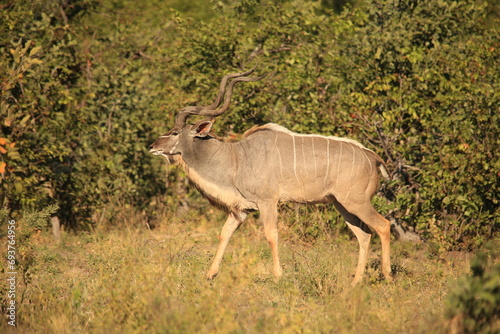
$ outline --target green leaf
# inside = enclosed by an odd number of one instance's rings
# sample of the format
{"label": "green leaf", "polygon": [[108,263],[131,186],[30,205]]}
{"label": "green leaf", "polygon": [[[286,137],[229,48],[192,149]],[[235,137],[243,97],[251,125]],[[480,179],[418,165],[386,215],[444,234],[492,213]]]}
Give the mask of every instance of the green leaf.
{"label": "green leaf", "polygon": [[34,57],[41,49],[41,47],[39,46],[37,47],[32,48],[29,54],[30,57]]}
{"label": "green leaf", "polygon": [[26,115],[20,122],[19,124],[20,126],[24,126],[26,122],[30,119],[30,115]]}

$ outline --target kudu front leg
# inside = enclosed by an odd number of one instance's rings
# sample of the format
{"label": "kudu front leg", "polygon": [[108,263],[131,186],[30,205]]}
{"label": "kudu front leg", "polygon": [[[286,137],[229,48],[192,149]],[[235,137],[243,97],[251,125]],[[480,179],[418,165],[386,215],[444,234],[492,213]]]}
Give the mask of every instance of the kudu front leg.
{"label": "kudu front leg", "polygon": [[272,255],[273,259],[273,270],[274,276],[278,279],[282,276],[283,272],[280,263],[278,247],[278,219],[277,204],[267,204],[259,206],[261,217],[264,227],[265,235],[268,242],[271,248]]}
{"label": "kudu front leg", "polygon": [[228,217],[222,229],[220,236],[220,240],[218,248],[215,257],[211,266],[209,270],[206,275],[206,279],[212,279],[217,276],[219,269],[220,264],[224,254],[225,250],[230,239],[235,230],[237,229],[246,218],[247,214],[243,212],[235,213],[231,212]]}

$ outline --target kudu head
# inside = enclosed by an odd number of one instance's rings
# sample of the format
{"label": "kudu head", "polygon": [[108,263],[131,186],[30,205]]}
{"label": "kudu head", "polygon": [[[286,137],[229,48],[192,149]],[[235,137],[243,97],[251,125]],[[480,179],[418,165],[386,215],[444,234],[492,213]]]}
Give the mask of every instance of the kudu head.
{"label": "kudu head", "polygon": [[[228,74],[221,79],[219,93],[216,99],[211,105],[205,106],[191,106],[183,108],[177,115],[174,128],[159,137],[150,147],[150,154],[165,156],[170,163],[174,163],[178,159],[176,156],[182,154],[183,148],[196,138],[204,138],[210,133],[214,118],[222,114],[229,108],[233,88],[237,82],[249,82],[261,80],[265,75],[258,77],[247,76],[254,72],[255,67],[248,72]],[[186,120],[191,115],[206,116],[206,118],[193,124],[186,124]],[[228,85],[228,80],[231,80]]]}

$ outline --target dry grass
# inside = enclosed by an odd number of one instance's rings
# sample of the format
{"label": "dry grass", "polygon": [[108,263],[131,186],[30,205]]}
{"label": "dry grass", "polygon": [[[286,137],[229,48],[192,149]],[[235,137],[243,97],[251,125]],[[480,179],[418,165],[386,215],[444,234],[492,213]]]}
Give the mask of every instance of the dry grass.
{"label": "dry grass", "polygon": [[[204,275],[215,252],[220,225],[215,223],[190,223],[172,222],[152,231],[126,228],[112,231],[77,235],[65,234],[60,245],[54,245],[48,232],[31,237],[31,254],[23,254],[24,258],[31,258],[25,278],[18,287],[22,299],[18,314],[18,332],[63,333],[147,333],[420,333],[429,333],[429,327],[438,329],[443,316],[445,296],[458,277],[465,274],[469,267],[468,254],[455,254],[447,260],[432,258],[424,246],[393,243],[392,261],[397,276],[392,285],[379,280],[378,259],[379,241],[375,239],[365,284],[354,289],[350,285],[357,259],[357,244],[355,240],[323,238],[311,244],[302,243],[293,231],[282,226],[280,249],[285,271],[284,279],[276,283],[272,277],[272,259],[260,226],[250,219],[234,236],[227,251],[218,277],[212,282],[206,282]],[[7,327],[4,321],[0,331]]]}

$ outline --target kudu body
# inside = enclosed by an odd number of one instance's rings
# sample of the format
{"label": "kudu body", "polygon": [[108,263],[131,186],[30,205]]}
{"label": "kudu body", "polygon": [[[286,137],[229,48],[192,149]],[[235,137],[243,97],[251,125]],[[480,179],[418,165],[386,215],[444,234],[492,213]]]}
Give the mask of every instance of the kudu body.
{"label": "kudu body", "polygon": [[[390,223],[373,208],[371,200],[377,189],[379,181],[378,169],[386,176],[387,172],[381,158],[373,152],[355,141],[343,138],[296,134],[274,123],[250,129],[239,142],[226,142],[217,138],[211,133],[212,121],[208,119],[185,125],[187,114],[195,114],[192,109],[185,109],[178,114],[175,128],[160,137],[151,146],[151,153],[164,156],[171,162],[175,161],[184,168],[190,180],[207,199],[227,210],[228,217],[223,227],[216,256],[207,274],[208,279],[217,275],[224,251],[232,234],[246,218],[248,212],[258,210],[263,223],[266,237],[271,247],[274,266],[274,276],[279,277],[282,273],[278,252],[278,203],[289,201],[304,203],[333,203],[356,236],[360,247],[357,267],[353,285],[361,281],[365,270],[372,230],[376,231],[382,242],[382,272],[390,281]],[[226,102],[230,99],[232,86],[238,81],[255,81],[259,79],[246,77],[250,72],[226,76],[221,84],[221,92],[218,99],[220,103],[224,80],[237,77],[229,85]],[[225,110],[213,112],[213,103],[208,112],[199,111],[201,107],[194,107],[197,114],[216,117]]]}

